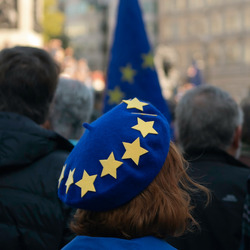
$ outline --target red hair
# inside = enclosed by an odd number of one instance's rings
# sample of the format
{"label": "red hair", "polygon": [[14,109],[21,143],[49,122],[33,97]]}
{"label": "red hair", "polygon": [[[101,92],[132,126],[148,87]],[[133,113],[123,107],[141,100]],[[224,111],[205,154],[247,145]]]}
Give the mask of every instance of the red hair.
{"label": "red hair", "polygon": [[89,211],[78,209],[71,224],[71,228],[76,234],[97,237],[115,237],[129,239],[147,236],[154,236],[160,238],[165,238],[168,236],[177,236],[182,234],[187,230],[191,230],[193,225],[199,225],[191,215],[192,208],[190,204],[190,197],[189,192],[203,191],[209,198],[209,193],[208,189],[191,180],[187,174],[186,169],[188,165],[173,143],[171,141],[169,152],[165,162],[160,172],[149,186],[141,193],[125,205],[113,210],[102,212]]}

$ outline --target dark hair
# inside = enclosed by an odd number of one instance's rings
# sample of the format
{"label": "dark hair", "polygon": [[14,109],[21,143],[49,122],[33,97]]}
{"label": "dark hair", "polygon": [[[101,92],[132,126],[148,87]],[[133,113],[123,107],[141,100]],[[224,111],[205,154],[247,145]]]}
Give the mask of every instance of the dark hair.
{"label": "dark hair", "polygon": [[38,48],[17,46],[18,47],[3,49],[0,53],[0,111],[12,112],[21,114],[30,118],[39,124],[41,124],[45,121],[57,84],[59,72],[59,67],[46,51]]}
{"label": "dark hair", "polygon": [[160,172],[151,184],[140,194],[133,199],[128,203],[114,210],[102,212],[90,211],[78,209],[71,224],[71,228],[76,234],[97,237],[115,237],[129,239],[147,236],[154,236],[158,238],[165,238],[168,236],[177,236],[182,234],[187,230],[192,230],[193,225],[199,225],[191,215],[192,208],[190,204],[190,197],[189,192],[201,190],[209,197],[209,191],[204,187],[196,183],[190,179],[186,172],[187,163],[183,158],[173,143],[171,141],[169,152],[165,162]]}

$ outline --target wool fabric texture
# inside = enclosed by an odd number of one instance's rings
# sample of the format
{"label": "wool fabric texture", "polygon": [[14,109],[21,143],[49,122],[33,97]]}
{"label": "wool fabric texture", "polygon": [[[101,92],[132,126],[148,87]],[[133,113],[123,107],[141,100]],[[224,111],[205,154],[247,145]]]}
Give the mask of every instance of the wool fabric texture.
{"label": "wool fabric texture", "polygon": [[152,105],[135,99],[125,100],[120,104],[115,107],[90,124],[84,124],[85,132],[78,143],[72,151],[66,161],[61,174],[58,185],[58,194],[60,199],[65,203],[73,207],[94,211],[105,211],[117,208],[128,202],[142,192],[154,179],[160,171],[166,159],[168,153],[170,141],[170,132],[169,125],[164,115]]}

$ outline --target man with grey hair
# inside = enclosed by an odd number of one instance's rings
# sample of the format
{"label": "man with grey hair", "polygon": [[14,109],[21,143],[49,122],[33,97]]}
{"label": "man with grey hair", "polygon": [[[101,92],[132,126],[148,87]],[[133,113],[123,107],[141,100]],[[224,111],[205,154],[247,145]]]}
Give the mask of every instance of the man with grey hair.
{"label": "man with grey hair", "polygon": [[69,140],[74,144],[76,143],[78,139],[82,136],[84,129],[82,125],[85,122],[89,122],[93,109],[94,98],[93,95],[93,91],[87,87],[84,83],[73,79],[60,77],[58,85],[50,110],[49,115],[50,128],[56,132]]}
{"label": "man with grey hair", "polygon": [[170,241],[176,248],[184,250],[189,249],[195,250],[238,249],[240,244],[241,234],[241,225],[244,199],[246,194],[246,183],[249,173],[249,169],[242,163],[236,159],[239,155],[241,140],[241,128],[243,120],[242,112],[239,106],[228,93],[214,86],[208,85],[203,85],[189,91],[185,94],[177,105],[176,112],[176,124],[177,140],[185,154],[185,158],[190,162],[189,174],[195,180],[205,185],[211,190],[212,196],[210,204],[204,208],[204,198],[199,196],[198,194],[192,197],[192,201],[195,208],[193,214],[195,218],[200,224],[200,229],[187,234],[183,237],[174,239]]}

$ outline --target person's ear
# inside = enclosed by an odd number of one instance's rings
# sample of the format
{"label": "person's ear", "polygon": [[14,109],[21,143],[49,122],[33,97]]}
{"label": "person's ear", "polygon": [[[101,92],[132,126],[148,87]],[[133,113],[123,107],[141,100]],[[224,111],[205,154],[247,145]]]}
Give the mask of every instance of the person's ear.
{"label": "person's ear", "polygon": [[232,145],[235,149],[238,149],[241,145],[242,130],[242,126],[238,126],[235,130],[234,136],[233,140]]}
{"label": "person's ear", "polygon": [[242,127],[240,126],[238,126],[235,130],[232,143],[231,143],[230,147],[226,150],[227,152],[228,153],[234,157],[237,158],[239,157],[241,146]]}
{"label": "person's ear", "polygon": [[41,127],[46,128],[44,129],[51,130],[52,129],[51,124],[49,120],[46,120],[42,125],[41,123]]}

